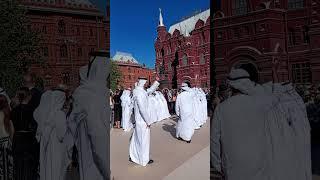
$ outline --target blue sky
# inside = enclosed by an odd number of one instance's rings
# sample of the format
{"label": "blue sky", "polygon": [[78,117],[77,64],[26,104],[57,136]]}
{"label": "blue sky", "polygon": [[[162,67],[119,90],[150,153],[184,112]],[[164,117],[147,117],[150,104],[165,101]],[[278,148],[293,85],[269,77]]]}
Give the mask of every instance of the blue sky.
{"label": "blue sky", "polygon": [[111,56],[115,55],[116,51],[121,51],[131,53],[140,63],[152,68],[154,67],[155,57],[154,43],[157,36],[156,29],[158,25],[159,13],[159,8],[163,9],[162,10],[164,22],[168,30],[170,26],[184,17],[190,15],[195,11],[208,9],[210,6],[210,0],[110,0],[110,8],[111,14],[110,20]]}

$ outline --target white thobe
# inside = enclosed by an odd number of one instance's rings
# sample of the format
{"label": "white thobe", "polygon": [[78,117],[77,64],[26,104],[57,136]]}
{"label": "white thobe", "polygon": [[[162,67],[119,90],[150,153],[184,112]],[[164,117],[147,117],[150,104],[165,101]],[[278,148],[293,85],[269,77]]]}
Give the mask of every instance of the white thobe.
{"label": "white thobe", "polygon": [[163,120],[168,118],[171,117],[171,116],[169,112],[167,102],[165,98],[161,92],[157,91],[156,94],[157,94],[156,96],[158,99],[160,105],[159,109],[160,107],[161,115],[161,119],[159,120]]}
{"label": "white thobe", "polygon": [[195,113],[193,104],[191,103],[194,97],[193,91],[192,93],[190,89],[190,91],[185,91],[181,93],[177,96],[176,103],[176,108],[175,106],[177,116],[179,116],[179,119],[176,128],[176,137],[179,138],[179,137],[186,141],[190,141],[194,133],[195,121],[194,122],[195,117]]}
{"label": "white thobe", "polygon": [[131,104],[130,91],[124,91],[121,97],[122,114],[122,118],[121,123],[122,127],[124,130],[125,131],[130,131],[133,126],[132,122],[131,121],[131,117],[132,111]]}
{"label": "white thobe", "polygon": [[230,98],[217,106],[214,113],[211,134],[211,143],[212,147],[211,156],[214,168],[218,171],[223,172],[226,176],[226,180],[273,180],[273,176],[271,168],[271,152],[272,147],[269,135],[269,128],[267,121],[269,120],[266,109],[266,103],[262,102],[260,98],[244,95],[237,95]]}
{"label": "white thobe", "polygon": [[203,118],[201,110],[202,109],[201,107],[201,103],[196,91],[193,88],[192,92],[193,96],[192,102],[194,103],[192,103],[194,112],[194,118],[195,124],[194,122],[195,126],[194,129],[199,129],[202,124],[203,120],[202,120]]}
{"label": "white thobe", "polygon": [[141,87],[136,87],[133,92],[134,103],[134,107],[135,121],[136,122],[134,130],[130,141],[129,154],[130,157],[132,161],[142,166],[146,166],[148,163],[150,159],[149,155],[150,147],[150,128],[146,126],[153,124],[152,123],[151,119],[150,121],[148,106],[148,94],[152,94],[156,89],[159,85],[159,83],[155,82],[151,88],[150,88],[146,91]]}
{"label": "white thobe", "polygon": [[158,120],[159,122],[160,117],[161,113],[160,115],[161,112],[159,112],[159,103],[156,97],[154,96],[156,95],[150,94],[148,97],[148,105],[149,105],[148,109],[150,120],[153,123],[157,122]]}
{"label": "white thobe", "polygon": [[273,110],[275,115],[274,121],[270,121],[271,125],[272,136],[274,156],[274,170],[276,175],[275,180],[285,179],[291,179],[295,180],[304,179],[308,180],[312,179],[311,167],[310,128],[304,104],[300,96],[295,91],[292,86],[288,85],[287,87],[279,84],[272,84],[272,96],[276,99]]}

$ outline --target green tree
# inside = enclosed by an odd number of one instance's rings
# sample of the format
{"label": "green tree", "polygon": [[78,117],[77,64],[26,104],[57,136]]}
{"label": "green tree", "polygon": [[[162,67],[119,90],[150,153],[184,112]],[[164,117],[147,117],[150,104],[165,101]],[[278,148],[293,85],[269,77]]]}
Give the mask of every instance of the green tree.
{"label": "green tree", "polygon": [[122,75],[120,70],[119,69],[118,65],[112,60],[111,61],[111,70],[110,85],[112,91],[115,91],[117,87],[119,82],[120,82]]}
{"label": "green tree", "polygon": [[39,45],[40,41],[40,37],[37,32],[33,32],[31,29],[31,26],[26,15],[26,9],[15,0],[0,0],[0,50],[0,85],[6,90],[8,94],[12,96],[19,86],[21,86],[23,74],[30,66],[32,64],[36,63],[40,63],[42,58],[40,54],[40,50]]}

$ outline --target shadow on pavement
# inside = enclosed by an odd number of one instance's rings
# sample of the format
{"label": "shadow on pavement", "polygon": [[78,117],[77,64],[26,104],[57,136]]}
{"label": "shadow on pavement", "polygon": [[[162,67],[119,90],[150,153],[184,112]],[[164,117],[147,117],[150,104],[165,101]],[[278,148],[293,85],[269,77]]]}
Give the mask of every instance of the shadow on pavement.
{"label": "shadow on pavement", "polygon": [[175,139],[176,137],[176,128],[175,127],[176,125],[172,123],[171,125],[167,124],[163,124],[162,129],[165,131],[170,133],[172,137],[173,136]]}

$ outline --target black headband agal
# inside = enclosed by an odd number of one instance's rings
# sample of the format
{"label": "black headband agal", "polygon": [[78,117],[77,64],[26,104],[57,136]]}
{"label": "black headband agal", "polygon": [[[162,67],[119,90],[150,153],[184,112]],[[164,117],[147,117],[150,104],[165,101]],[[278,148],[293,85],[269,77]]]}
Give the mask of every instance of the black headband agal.
{"label": "black headband agal", "polygon": [[231,81],[233,81],[243,79],[250,79],[250,77],[248,76],[242,76],[234,78],[228,77],[227,79]]}
{"label": "black headband agal", "polygon": [[148,79],[144,77],[140,77],[137,79],[142,80],[146,80]]}
{"label": "black headband agal", "polygon": [[0,92],[0,93],[4,93],[5,91],[3,88]]}

